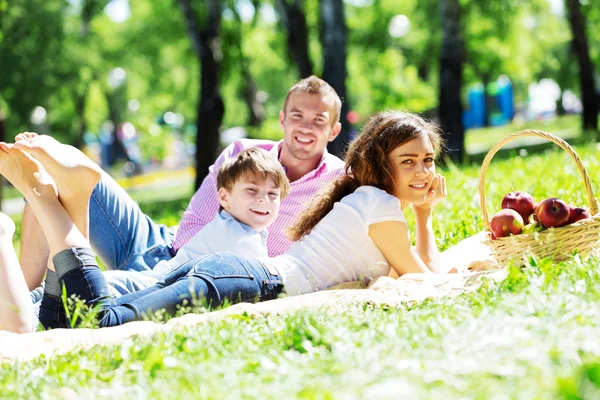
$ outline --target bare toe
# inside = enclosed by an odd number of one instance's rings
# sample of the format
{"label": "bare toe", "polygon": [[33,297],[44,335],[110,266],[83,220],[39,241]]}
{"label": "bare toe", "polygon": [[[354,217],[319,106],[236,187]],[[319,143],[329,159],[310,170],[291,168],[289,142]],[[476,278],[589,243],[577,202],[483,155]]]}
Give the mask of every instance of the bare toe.
{"label": "bare toe", "polygon": [[34,132],[22,132],[15,137],[15,142],[18,141],[27,140],[25,141],[30,141],[34,138],[40,135]]}
{"label": "bare toe", "polygon": [[11,150],[13,146],[14,145],[10,144],[4,142],[0,142],[0,149],[3,151],[7,152]]}

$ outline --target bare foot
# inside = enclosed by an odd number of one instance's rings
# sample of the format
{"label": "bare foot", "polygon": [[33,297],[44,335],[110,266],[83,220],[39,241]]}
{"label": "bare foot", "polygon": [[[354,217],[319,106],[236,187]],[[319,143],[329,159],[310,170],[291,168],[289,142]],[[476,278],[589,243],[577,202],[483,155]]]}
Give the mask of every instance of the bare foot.
{"label": "bare foot", "polygon": [[15,137],[15,142],[22,140],[30,140],[37,136],[39,136],[37,133],[33,132],[22,132]]}
{"label": "bare foot", "polygon": [[0,141],[0,175],[2,175],[30,201],[44,195],[57,196],[56,188],[51,176],[46,171],[39,162],[28,154],[9,145]]}
{"label": "bare foot", "polygon": [[25,132],[14,138],[18,141],[13,146],[30,154],[40,161],[44,167],[52,177],[56,183],[59,195],[59,198],[72,198],[76,196],[89,196],[100,179],[102,169],[79,150],[74,147],[62,144],[50,136],[44,135],[38,135],[32,132]]}

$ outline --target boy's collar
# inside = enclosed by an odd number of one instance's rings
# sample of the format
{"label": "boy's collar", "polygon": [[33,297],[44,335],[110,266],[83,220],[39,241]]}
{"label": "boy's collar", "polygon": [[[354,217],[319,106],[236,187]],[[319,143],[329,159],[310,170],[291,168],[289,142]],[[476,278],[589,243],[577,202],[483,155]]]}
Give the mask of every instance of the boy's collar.
{"label": "boy's collar", "polygon": [[239,224],[240,224],[245,231],[252,233],[260,233],[264,231],[266,231],[266,229],[261,230],[263,231],[258,231],[250,226],[238,220],[231,214],[227,211],[223,209],[219,213],[222,219],[227,221],[230,220],[234,220]]}

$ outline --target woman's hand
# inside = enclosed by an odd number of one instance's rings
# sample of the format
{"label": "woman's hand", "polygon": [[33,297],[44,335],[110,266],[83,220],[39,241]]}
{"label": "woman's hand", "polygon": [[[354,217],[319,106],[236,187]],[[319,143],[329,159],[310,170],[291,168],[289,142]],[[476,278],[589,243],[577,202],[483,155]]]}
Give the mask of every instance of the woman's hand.
{"label": "woman's hand", "polygon": [[446,180],[441,174],[436,174],[433,180],[430,188],[426,198],[424,202],[420,204],[413,204],[413,208],[415,211],[420,210],[430,209],[442,200],[447,197]]}

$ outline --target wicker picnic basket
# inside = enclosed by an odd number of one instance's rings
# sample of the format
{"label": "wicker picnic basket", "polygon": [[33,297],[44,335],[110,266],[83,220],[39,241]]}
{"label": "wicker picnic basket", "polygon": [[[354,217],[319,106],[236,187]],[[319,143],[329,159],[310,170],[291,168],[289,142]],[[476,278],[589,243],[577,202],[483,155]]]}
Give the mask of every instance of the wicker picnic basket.
{"label": "wicker picnic basket", "polygon": [[502,265],[506,265],[511,261],[518,263],[527,262],[532,255],[540,258],[552,256],[555,261],[560,261],[566,259],[575,252],[582,256],[586,256],[598,249],[600,237],[600,215],[598,211],[598,202],[593,193],[589,176],[580,158],[572,147],[565,141],[549,133],[535,130],[524,130],[508,136],[491,148],[482,163],[479,181],[479,187],[480,205],[486,230],[490,231],[490,219],[486,205],[485,186],[485,175],[492,158],[503,146],[510,142],[523,137],[539,137],[554,143],[567,152],[575,162],[584,182],[591,217],[563,227],[553,228],[530,234],[522,234],[499,238],[493,241],[489,235],[485,243],[489,246],[495,259]]}

